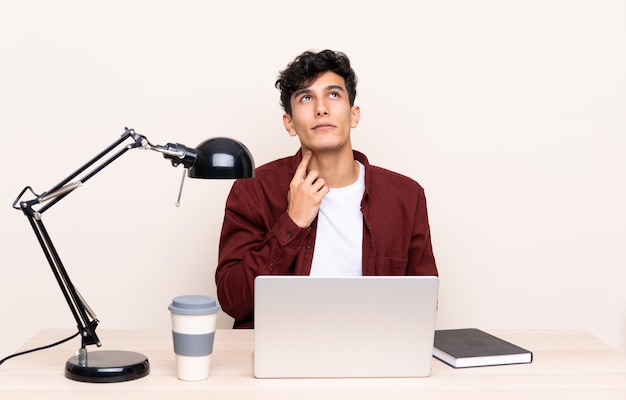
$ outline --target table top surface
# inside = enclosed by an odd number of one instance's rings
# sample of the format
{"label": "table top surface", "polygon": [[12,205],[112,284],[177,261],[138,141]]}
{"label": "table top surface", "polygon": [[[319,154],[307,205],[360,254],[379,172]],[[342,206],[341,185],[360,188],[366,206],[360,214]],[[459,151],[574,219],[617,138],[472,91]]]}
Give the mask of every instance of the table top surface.
{"label": "table top surface", "polygon": [[[75,382],[64,377],[65,362],[80,347],[78,339],[47,349],[8,360],[0,368],[0,390],[5,398],[33,399],[37,398],[56,399],[101,399],[117,396],[124,398],[136,397],[145,394],[152,399],[171,399],[175,396],[184,399],[230,398],[245,399],[382,399],[460,399],[559,399],[626,399],[626,357],[586,331],[580,330],[485,330],[533,352],[533,363],[525,364],[459,369],[455,369],[433,358],[432,373],[429,378],[271,379],[256,379],[253,375],[254,330],[217,329],[209,379],[198,382],[185,382],[176,378],[171,332],[166,330],[99,330],[99,336],[103,343],[102,350],[129,350],[145,354],[150,361],[150,375],[135,381],[105,384]],[[70,335],[72,331],[60,330],[41,330],[19,350],[30,349],[52,343]]]}

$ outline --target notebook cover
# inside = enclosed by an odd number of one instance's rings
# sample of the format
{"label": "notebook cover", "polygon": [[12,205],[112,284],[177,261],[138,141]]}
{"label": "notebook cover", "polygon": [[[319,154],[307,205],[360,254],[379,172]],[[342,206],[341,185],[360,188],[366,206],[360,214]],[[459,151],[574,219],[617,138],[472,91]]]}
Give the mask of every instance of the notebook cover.
{"label": "notebook cover", "polygon": [[434,345],[434,356],[439,359],[455,367],[459,367],[459,363],[463,366],[476,366],[497,365],[532,361],[532,353],[528,350],[480,330],[475,328],[465,328],[467,329],[435,330]]}

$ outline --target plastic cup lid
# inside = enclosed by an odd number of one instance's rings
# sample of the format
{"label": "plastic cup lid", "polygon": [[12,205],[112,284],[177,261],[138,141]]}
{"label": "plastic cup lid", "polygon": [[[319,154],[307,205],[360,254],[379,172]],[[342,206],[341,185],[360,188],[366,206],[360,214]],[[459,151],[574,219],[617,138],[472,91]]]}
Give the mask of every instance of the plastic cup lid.
{"label": "plastic cup lid", "polygon": [[184,295],[182,296],[178,296],[174,298],[168,309],[170,311],[177,314],[194,315],[210,314],[217,313],[220,309],[215,298],[209,296],[199,295]]}

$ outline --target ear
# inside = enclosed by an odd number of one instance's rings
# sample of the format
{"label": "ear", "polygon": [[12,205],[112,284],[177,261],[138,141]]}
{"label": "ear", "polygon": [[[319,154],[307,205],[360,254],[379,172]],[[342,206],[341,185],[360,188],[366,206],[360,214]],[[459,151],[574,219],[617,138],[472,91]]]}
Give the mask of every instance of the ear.
{"label": "ear", "polygon": [[293,137],[297,136],[297,133],[295,129],[293,124],[292,117],[286,113],[284,114],[283,115],[283,123],[285,128],[289,134],[289,135]]}
{"label": "ear", "polygon": [[358,106],[353,106],[351,110],[351,128],[356,128],[358,125],[360,117],[360,107]]}

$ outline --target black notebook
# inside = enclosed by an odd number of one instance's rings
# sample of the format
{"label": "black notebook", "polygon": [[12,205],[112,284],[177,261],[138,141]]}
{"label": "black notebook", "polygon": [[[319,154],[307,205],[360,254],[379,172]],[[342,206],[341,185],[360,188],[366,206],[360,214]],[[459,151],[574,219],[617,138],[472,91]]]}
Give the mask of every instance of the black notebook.
{"label": "black notebook", "polygon": [[433,356],[455,368],[527,363],[532,362],[532,352],[497,337],[475,328],[440,330],[435,330]]}

